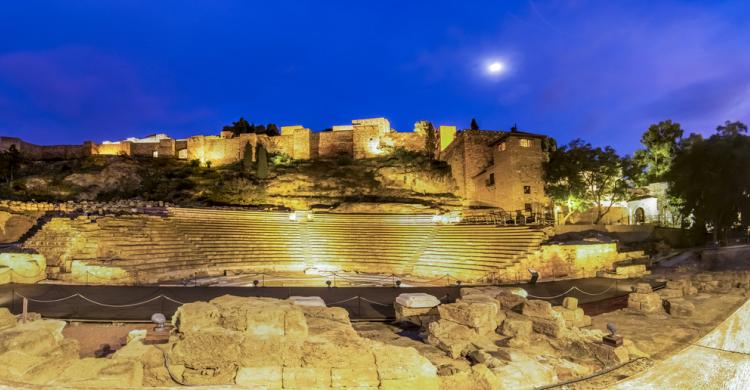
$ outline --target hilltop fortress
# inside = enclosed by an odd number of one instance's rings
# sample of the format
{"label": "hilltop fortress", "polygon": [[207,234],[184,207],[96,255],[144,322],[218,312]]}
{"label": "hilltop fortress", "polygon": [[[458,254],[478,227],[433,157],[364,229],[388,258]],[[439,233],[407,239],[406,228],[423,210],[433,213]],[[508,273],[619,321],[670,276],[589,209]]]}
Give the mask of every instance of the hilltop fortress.
{"label": "hilltop fortress", "polygon": [[[174,139],[162,133],[142,138],[130,138],[121,141],[96,143],[89,140],[80,145],[35,145],[14,137],[0,137],[0,150],[6,150],[13,145],[27,160],[48,160],[67,159],[98,155],[171,158],[199,161],[202,165],[220,166],[242,161],[247,143],[252,146],[254,161],[258,145],[263,145],[271,154],[282,154],[296,160],[312,160],[347,156],[354,159],[364,159],[386,155],[399,148],[417,152],[425,151],[427,132],[426,121],[417,122],[413,132],[395,132],[386,118],[356,119],[349,125],[333,126],[330,131],[315,132],[301,125],[283,126],[279,136],[270,136],[263,134],[235,134],[230,131],[223,131],[217,136],[198,135],[183,139]],[[510,212],[537,213],[549,211],[550,200],[543,193],[542,163],[546,157],[547,136],[522,132],[513,129],[509,131],[473,130],[457,131],[456,126],[441,126],[436,129],[436,148],[433,152],[434,157],[450,164],[452,175],[456,183],[455,195],[461,197],[466,205],[496,207]]]}

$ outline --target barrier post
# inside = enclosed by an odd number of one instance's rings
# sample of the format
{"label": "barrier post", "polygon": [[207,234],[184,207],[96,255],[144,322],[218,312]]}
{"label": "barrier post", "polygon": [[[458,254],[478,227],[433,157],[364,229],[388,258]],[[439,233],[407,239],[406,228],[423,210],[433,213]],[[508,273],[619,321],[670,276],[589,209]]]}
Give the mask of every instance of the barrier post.
{"label": "barrier post", "polygon": [[26,323],[28,316],[27,317],[28,309],[28,299],[24,297],[22,303],[22,323]]}

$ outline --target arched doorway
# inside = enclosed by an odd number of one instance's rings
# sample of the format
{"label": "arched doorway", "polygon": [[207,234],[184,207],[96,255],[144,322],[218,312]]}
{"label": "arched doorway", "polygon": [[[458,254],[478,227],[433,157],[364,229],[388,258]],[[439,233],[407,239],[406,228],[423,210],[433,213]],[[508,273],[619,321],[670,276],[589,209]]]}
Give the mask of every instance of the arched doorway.
{"label": "arched doorway", "polygon": [[635,224],[641,224],[645,223],[645,212],[643,208],[642,207],[638,207],[635,211],[634,216],[634,220]]}

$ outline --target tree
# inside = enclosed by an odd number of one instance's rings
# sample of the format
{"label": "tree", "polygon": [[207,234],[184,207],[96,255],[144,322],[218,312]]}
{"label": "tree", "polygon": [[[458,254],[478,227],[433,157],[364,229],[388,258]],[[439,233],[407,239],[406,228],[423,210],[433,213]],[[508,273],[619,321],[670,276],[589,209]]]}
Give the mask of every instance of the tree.
{"label": "tree", "polygon": [[21,154],[18,150],[15,145],[11,144],[7,150],[0,153],[0,169],[9,185],[14,179],[15,174],[19,169],[23,159]]}
{"label": "tree", "polygon": [[249,141],[248,143],[247,141],[244,148],[242,162],[242,166],[245,171],[249,171],[252,167],[253,148]]}
{"label": "tree", "polygon": [[432,159],[434,159],[437,148],[438,142],[437,132],[433,124],[428,121],[425,127],[425,153]]}
{"label": "tree", "polygon": [[279,129],[276,124],[271,123],[266,126],[266,135],[270,136],[271,137],[280,135],[280,133]]}
{"label": "tree", "polygon": [[692,134],[680,143],[673,161],[672,168],[666,176],[670,185],[670,195],[679,199],[682,215],[691,216],[692,221],[691,230],[702,237],[708,226],[712,231],[714,240],[722,243],[726,241],[728,231],[734,226],[747,226],[750,213],[750,176],[745,173],[750,163],[750,137],[746,136],[747,126],[740,122],[727,122],[723,125],[718,126],[715,134],[706,139],[699,135]]}
{"label": "tree", "polygon": [[630,186],[629,177],[625,176],[623,168],[627,168],[628,161],[619,157],[613,148],[608,146],[604,148],[594,148],[580,139],[576,139],[567,145],[550,152],[550,158],[543,164],[546,193],[552,198],[556,205],[564,209],[563,225],[573,213],[595,208],[597,212],[594,223],[598,224],[616,203],[624,199]]}
{"label": "tree", "polygon": [[268,154],[263,144],[259,143],[256,148],[256,158],[257,162],[256,175],[258,178],[263,179],[267,178],[269,173],[268,160]]}
{"label": "tree", "polygon": [[233,135],[236,136],[240,134],[253,133],[254,131],[253,126],[249,123],[242,117],[237,121],[233,122],[231,126],[224,126],[223,131],[232,131]]}
{"label": "tree", "polygon": [[669,170],[679,142],[683,134],[680,124],[670,120],[666,120],[650,126],[642,136],[640,142],[646,148],[635,152],[633,158],[635,164],[643,167],[645,174],[638,179],[640,186],[653,182],[663,181],[665,175]]}
{"label": "tree", "polygon": [[475,118],[472,118],[471,124],[470,127],[471,130],[479,130],[479,127]]}
{"label": "tree", "polygon": [[717,132],[722,136],[726,137],[730,137],[738,135],[742,133],[747,133],[748,129],[747,125],[739,121],[731,122],[727,120],[724,124],[717,127]]}

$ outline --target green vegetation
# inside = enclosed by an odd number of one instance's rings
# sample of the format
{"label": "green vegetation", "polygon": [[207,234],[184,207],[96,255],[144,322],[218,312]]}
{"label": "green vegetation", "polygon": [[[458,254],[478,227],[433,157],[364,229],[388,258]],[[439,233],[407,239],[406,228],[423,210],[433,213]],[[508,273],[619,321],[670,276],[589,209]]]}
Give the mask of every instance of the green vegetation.
{"label": "green vegetation", "polygon": [[427,125],[425,130],[426,134],[425,141],[425,149],[424,153],[432,158],[434,158],[438,145],[438,139],[437,132],[434,126],[431,122],[427,122]]}
{"label": "green vegetation", "polygon": [[596,217],[594,223],[598,224],[616,203],[627,198],[632,182],[628,177],[629,165],[628,160],[619,157],[612,147],[598,148],[577,138],[566,146],[560,147],[549,154],[549,159],[544,164],[545,191],[554,202],[564,210],[562,224],[575,212],[581,212],[592,208],[596,209]]}
{"label": "green vegetation", "polygon": [[222,131],[231,131],[235,137],[240,134],[264,134],[270,136],[278,136],[280,133],[278,128],[276,124],[269,124],[265,126],[261,124],[259,125],[252,124],[250,123],[242,117],[238,121],[234,122],[230,125],[224,126]]}
{"label": "green vegetation", "polygon": [[16,145],[11,145],[7,151],[0,152],[0,174],[5,179],[8,184],[12,183],[15,174],[18,170],[23,160],[21,155],[15,146]]}
{"label": "green vegetation", "polygon": [[707,227],[711,229],[715,241],[726,242],[728,232],[733,228],[745,232],[749,223],[750,207],[750,176],[746,171],[750,164],[750,137],[746,135],[747,127],[743,122],[727,122],[717,127],[717,132],[706,139],[698,134],[693,134],[679,143],[669,171],[665,175],[670,184],[670,194],[677,199],[683,216],[692,216],[685,220],[685,226],[689,225],[697,238],[704,238]]}
{"label": "green vegetation", "polygon": [[670,167],[678,146],[678,143],[683,134],[680,124],[670,120],[666,120],[650,126],[647,131],[643,134],[640,141],[644,149],[635,151],[632,162],[644,173],[635,179],[641,186],[649,183],[663,181]]}
{"label": "green vegetation", "polygon": [[248,172],[252,169],[253,157],[253,148],[249,141],[247,142],[244,147],[242,161],[242,166],[244,170]]}
{"label": "green vegetation", "polygon": [[257,153],[256,158],[257,162],[256,175],[258,178],[263,179],[267,178],[269,173],[268,156],[266,149],[262,144],[258,144],[256,150],[257,148]]}

